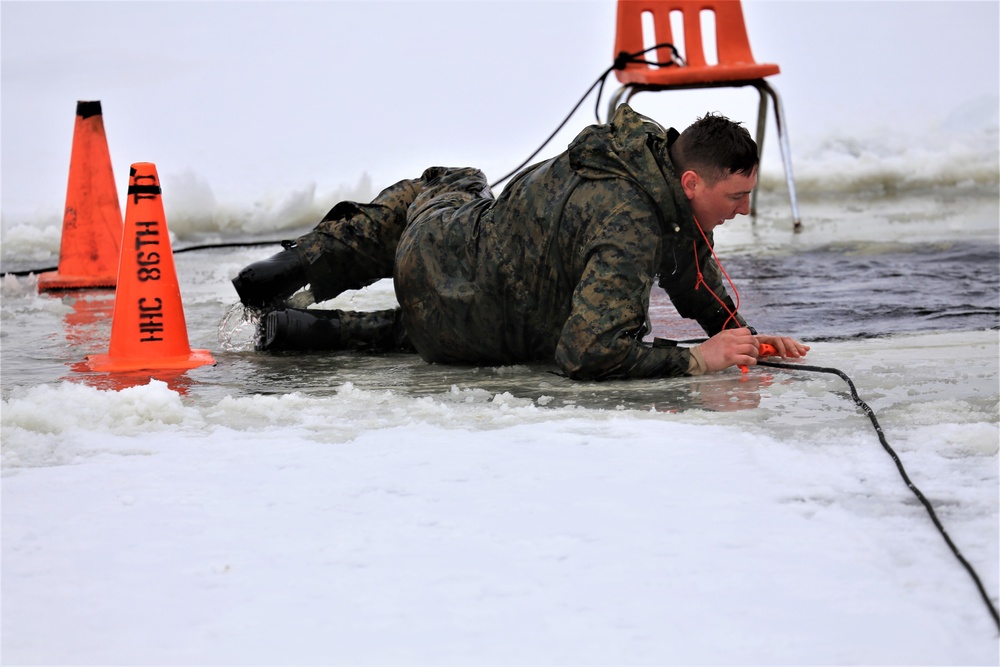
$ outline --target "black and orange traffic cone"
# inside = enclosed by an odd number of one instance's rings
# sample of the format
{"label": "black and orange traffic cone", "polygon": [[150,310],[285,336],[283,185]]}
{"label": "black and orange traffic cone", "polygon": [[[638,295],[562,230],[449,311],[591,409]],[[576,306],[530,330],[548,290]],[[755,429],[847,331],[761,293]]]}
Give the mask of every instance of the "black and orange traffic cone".
{"label": "black and orange traffic cone", "polygon": [[114,288],[122,233],[122,217],[105,134],[100,101],[78,101],[77,107],[61,242],[58,270],[40,274],[38,278],[38,291],[88,288]]}
{"label": "black and orange traffic cone", "polygon": [[182,302],[161,195],[161,189],[155,165],[151,163],[136,163],[131,166],[121,254],[118,271],[109,354],[88,355],[85,366],[94,371],[124,371],[193,368],[215,362],[208,350],[194,350],[190,348]]}

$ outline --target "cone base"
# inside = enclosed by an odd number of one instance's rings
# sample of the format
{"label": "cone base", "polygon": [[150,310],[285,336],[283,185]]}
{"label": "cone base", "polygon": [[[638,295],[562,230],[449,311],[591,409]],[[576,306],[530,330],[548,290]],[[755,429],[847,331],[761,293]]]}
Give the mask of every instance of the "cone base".
{"label": "cone base", "polygon": [[101,372],[178,369],[189,369],[199,367],[203,365],[215,365],[216,362],[208,350],[197,350],[191,350],[190,354],[181,356],[149,359],[133,358],[113,358],[108,354],[96,354],[87,356],[84,363],[90,370]]}
{"label": "cone base", "polygon": [[94,288],[104,288],[115,289],[117,281],[117,275],[102,276],[62,275],[55,271],[40,273],[37,279],[38,291],[45,291]]}

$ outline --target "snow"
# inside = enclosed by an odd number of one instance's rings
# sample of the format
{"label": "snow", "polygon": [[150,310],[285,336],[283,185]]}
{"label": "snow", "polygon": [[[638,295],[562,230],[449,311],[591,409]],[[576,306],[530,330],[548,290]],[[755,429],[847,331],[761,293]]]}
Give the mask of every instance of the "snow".
{"label": "snow", "polygon": [[[328,397],[301,394],[229,396],[202,404],[187,401],[160,380],[115,392],[69,383],[22,390],[3,405],[4,654],[16,663],[187,664],[829,664],[834,663],[959,664],[991,662],[997,655],[996,631],[976,590],[901,479],[863,413],[852,404],[840,379],[796,379],[777,372],[760,400],[765,413],[544,407],[531,399],[456,387],[439,395],[410,396],[343,385]],[[919,348],[944,350],[961,334],[903,337],[892,346],[820,343],[817,362],[836,352],[849,367],[882,366],[880,386],[859,388],[880,411],[887,437],[995,598],[997,586],[997,424],[982,420],[997,403],[976,398],[996,376],[995,332],[973,336],[993,369],[956,371],[966,385],[951,398],[932,398],[892,378],[899,360]],[[831,414],[803,423],[770,424],[773,411],[803,415],[818,399]],[[945,369],[930,353],[914,372]]]}

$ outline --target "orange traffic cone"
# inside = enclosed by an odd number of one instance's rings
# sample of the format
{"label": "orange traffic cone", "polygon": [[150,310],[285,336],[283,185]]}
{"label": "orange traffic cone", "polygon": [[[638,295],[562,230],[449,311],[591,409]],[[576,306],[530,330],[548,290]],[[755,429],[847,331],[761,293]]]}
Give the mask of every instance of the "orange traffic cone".
{"label": "orange traffic cone", "polygon": [[124,371],[166,369],[188,369],[215,362],[208,350],[191,350],[163,205],[159,181],[155,165],[151,163],[136,163],[131,165],[121,258],[119,264],[109,354],[88,355],[85,365],[94,371]]}
{"label": "orange traffic cone", "polygon": [[61,240],[60,257],[57,271],[42,273],[38,278],[39,291],[99,287],[114,288],[122,233],[122,217],[105,134],[100,101],[78,101],[77,108],[66,202]]}

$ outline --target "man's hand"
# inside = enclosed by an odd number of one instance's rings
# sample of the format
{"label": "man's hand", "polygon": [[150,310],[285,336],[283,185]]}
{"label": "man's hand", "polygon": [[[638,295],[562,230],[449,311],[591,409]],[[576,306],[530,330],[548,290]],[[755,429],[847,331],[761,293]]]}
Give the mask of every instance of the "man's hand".
{"label": "man's hand", "polygon": [[810,347],[788,337],[762,335],[754,336],[748,328],[723,330],[699,346],[707,368],[707,372],[719,371],[734,365],[747,366],[756,366],[760,344],[771,344],[782,358],[799,358],[805,356]]}
{"label": "man's hand", "polygon": [[734,365],[741,365],[752,366],[756,364],[759,343],[747,327],[738,329],[727,329],[713,336],[699,346],[709,372],[719,371]]}
{"label": "man's hand", "polygon": [[810,347],[800,342],[788,337],[773,336],[765,335],[758,335],[756,338],[758,344],[769,344],[773,346],[779,355],[783,358],[799,358],[805,356]]}

